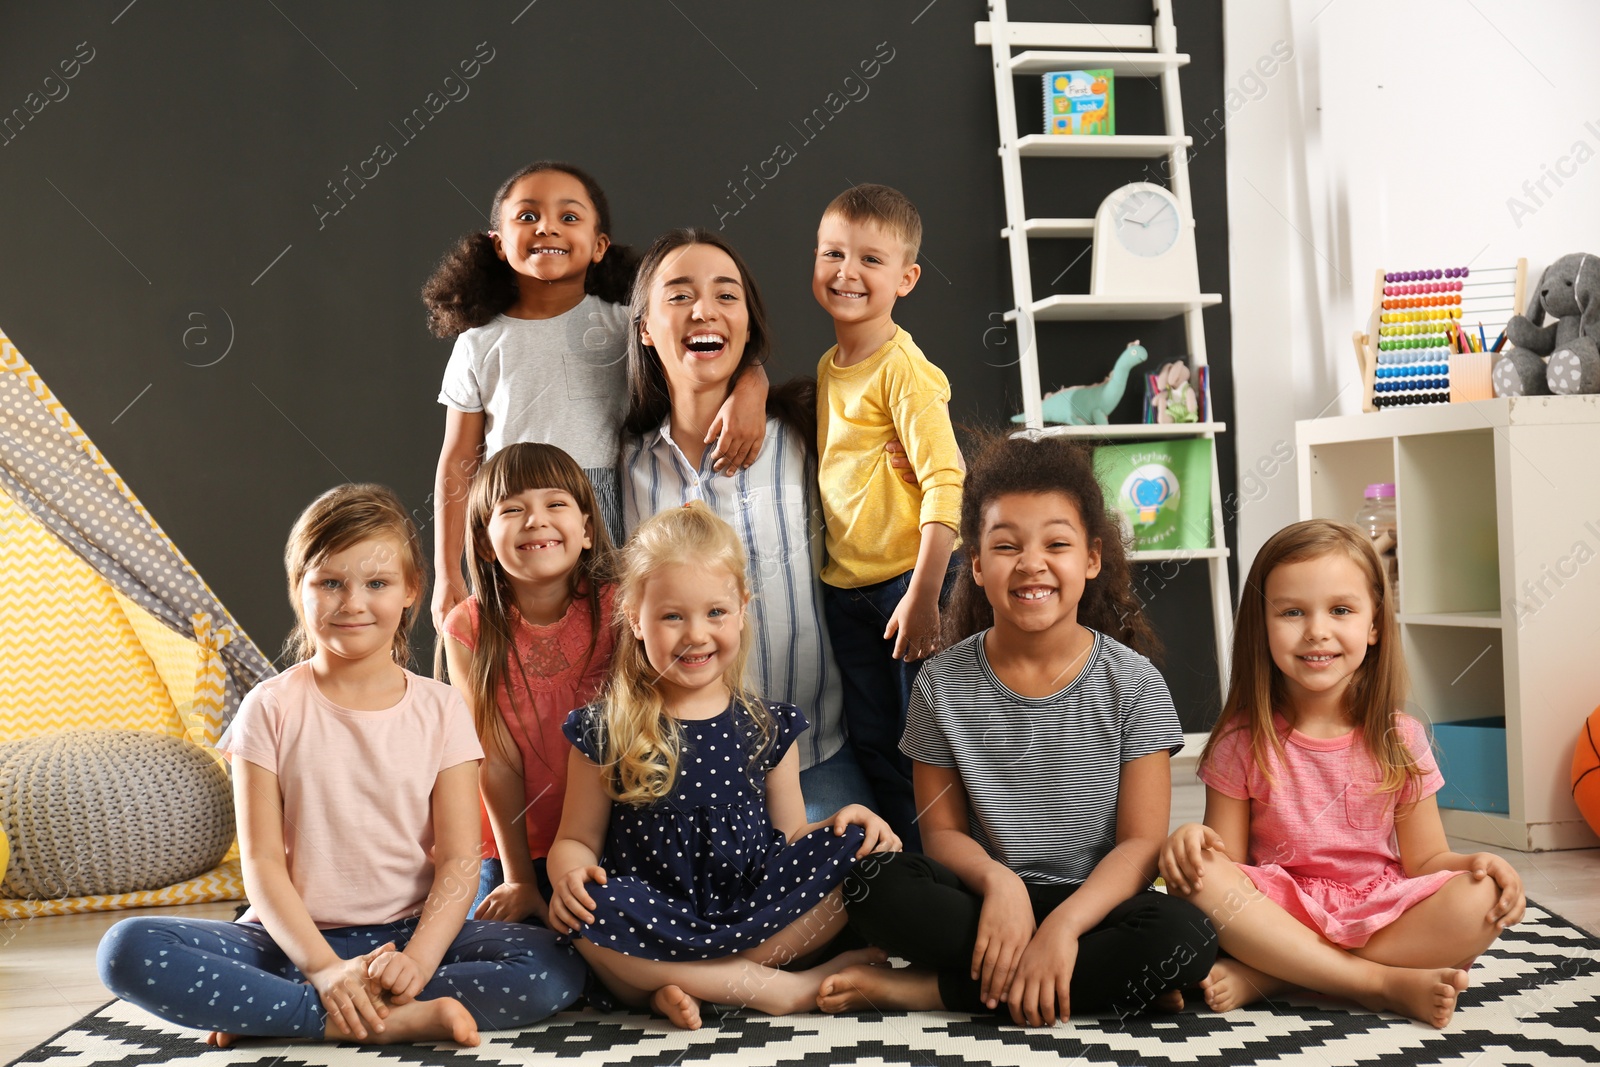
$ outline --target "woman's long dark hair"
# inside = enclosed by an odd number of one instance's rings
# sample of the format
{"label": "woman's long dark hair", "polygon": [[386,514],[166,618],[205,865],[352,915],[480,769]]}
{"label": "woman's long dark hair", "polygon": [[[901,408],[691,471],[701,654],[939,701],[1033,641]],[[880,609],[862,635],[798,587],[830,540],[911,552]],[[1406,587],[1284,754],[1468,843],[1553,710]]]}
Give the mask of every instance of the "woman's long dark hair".
{"label": "woman's long dark hair", "polygon": [[[1083,520],[1089,545],[1100,545],[1100,571],[1087,582],[1077,610],[1078,623],[1112,637],[1149,658],[1160,656],[1161,646],[1134,591],[1131,564],[1122,528],[1108,509],[1089,447],[1066,437],[1051,435],[1010,436],[993,432],[983,435],[963,487],[959,533],[969,560],[979,552],[986,508],[1003,495],[1061,493],[1074,502]],[[945,613],[945,646],[993,626],[993,609],[968,567],[959,581]]]}
{"label": "woman's long dark hair", "polygon": [[[748,319],[748,336],[743,353],[729,385],[750,366],[764,365],[770,357],[772,344],[764,302],[745,261],[733,247],[716,234],[701,228],[671,230],[655,239],[640,259],[631,294],[628,348],[628,406],[623,422],[624,434],[641,435],[657,429],[671,411],[671,400],[665,373],[655,348],[642,342],[641,330],[648,310],[651,286],[668,255],[694,243],[712,246],[726,253],[734,263],[744,290]],[[808,399],[798,382],[769,392],[768,411],[787,421],[809,400],[811,406],[809,439],[814,449],[815,433],[814,382]]]}
{"label": "woman's long dark hair", "polygon": [[[461,238],[440,262],[421,291],[431,333],[442,338],[453,337],[469,329],[486,324],[515,303],[519,295],[516,272],[496,254],[493,236],[478,230]],[[538,161],[523,168],[504,181],[495,194],[489,216],[495,227],[501,226],[501,210],[513,186],[526,176],[545,171],[560,171],[580,181],[596,211],[598,234],[612,235],[609,201],[594,178],[580,168],[566,162]],[[632,248],[612,243],[598,263],[590,264],[585,280],[585,292],[612,303],[627,302],[637,261]]]}

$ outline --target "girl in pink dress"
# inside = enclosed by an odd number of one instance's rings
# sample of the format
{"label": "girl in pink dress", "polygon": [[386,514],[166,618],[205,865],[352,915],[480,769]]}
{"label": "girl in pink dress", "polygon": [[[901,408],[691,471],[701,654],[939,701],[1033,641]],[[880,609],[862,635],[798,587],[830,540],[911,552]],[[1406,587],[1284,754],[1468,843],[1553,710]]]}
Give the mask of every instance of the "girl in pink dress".
{"label": "girl in pink dress", "polygon": [[486,754],[480,784],[488,824],[484,832],[485,858],[473,914],[484,919],[545,922],[550,890],[544,862],[560,822],[570,747],[561,730],[569,712],[594,700],[607,675],[615,642],[611,624],[613,587],[605,578],[613,552],[590,481],[576,461],[555,445],[517,442],[494,454],[475,474],[467,503],[467,542],[473,593],[446,616],[443,644],[452,679],[470,709]]}
{"label": "girl in pink dress", "polygon": [[1421,724],[1396,710],[1406,701],[1405,671],[1393,606],[1382,566],[1365,535],[1345,524],[1312,519],[1286,527],[1261,547],[1246,581],[1236,624],[1231,685],[1226,704],[1202,755],[1200,776],[1208,788],[1205,821],[1181,826],[1163,848],[1158,865],[1171,891],[1202,908],[1215,926],[1223,952],[1201,987],[1209,1006],[1219,1013],[1293,986],[1351,999],[1373,1009],[1394,1011],[1441,1028],[1449,1022],[1472,960],[1524,914],[1521,878],[1506,861],[1489,853],[1461,854],[1449,850],[1434,795],[1443,784]]}

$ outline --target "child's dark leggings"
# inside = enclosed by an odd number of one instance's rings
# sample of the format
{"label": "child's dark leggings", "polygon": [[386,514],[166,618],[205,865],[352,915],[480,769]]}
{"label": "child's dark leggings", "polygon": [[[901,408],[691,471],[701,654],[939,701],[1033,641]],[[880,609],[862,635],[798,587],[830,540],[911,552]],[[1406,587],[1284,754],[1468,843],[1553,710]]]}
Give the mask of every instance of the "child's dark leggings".
{"label": "child's dark leggings", "polygon": [[[937,971],[940,995],[946,1010],[979,1013],[989,1010],[980,998],[981,984],[970,975],[983,898],[966,888],[952,871],[924,855],[912,853],[880,853],[861,862],[843,884],[851,929],[870,943],[917,966]],[[1072,1013],[1114,1012],[1123,1016],[1144,1012],[1165,991],[1193,986],[1206,976],[1216,956],[1217,936],[1203,912],[1192,904],[1149,889],[1114,907],[1101,923],[1082,936],[1070,986]],[[1036,921],[1040,923],[1078,887],[1074,885],[1027,885]],[[998,1011],[1010,1014],[1002,999]]]}

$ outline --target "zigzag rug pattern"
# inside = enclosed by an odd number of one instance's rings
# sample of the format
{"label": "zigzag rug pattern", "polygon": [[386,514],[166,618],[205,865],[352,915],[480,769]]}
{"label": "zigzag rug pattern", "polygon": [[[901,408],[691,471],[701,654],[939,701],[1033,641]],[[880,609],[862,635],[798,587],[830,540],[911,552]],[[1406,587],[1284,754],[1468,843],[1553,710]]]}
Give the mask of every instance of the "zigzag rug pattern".
{"label": "zigzag rug pattern", "polygon": [[603,1064],[648,1067],[737,1064],[752,1067],[825,1067],[830,1064],[1021,1067],[1047,1062],[1185,1067],[1241,1067],[1262,1064],[1324,1067],[1517,1064],[1532,1065],[1600,1064],[1600,941],[1532,904],[1527,917],[1479,960],[1450,1028],[1440,1032],[1406,1020],[1307,997],[1262,1004],[1220,1016],[1201,1010],[1122,1021],[1108,1017],[1085,1017],[1049,1030],[1026,1030],[990,1018],[944,1013],[889,1013],[834,1017],[817,1014],[780,1018],[740,1012],[710,1017],[699,1032],[677,1031],[661,1020],[635,1015],[569,1011],[528,1030],[486,1034],[479,1049],[418,1045],[381,1048],[255,1042],[224,1051],[208,1049],[193,1032],[170,1027],[121,1002],[111,1004],[24,1055],[17,1064],[83,1067],[94,1064],[200,1067],[225,1064],[270,1064],[274,1067],[345,1067],[351,1065]]}

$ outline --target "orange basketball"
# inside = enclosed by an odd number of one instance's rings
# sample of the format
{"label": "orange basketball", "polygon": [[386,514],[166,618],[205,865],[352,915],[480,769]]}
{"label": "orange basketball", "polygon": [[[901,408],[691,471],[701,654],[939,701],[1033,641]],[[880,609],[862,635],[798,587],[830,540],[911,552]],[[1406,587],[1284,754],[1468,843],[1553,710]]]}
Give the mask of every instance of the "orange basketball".
{"label": "orange basketball", "polygon": [[1587,719],[1579,734],[1572,766],[1572,792],[1578,808],[1592,829],[1600,835],[1600,743],[1600,708],[1596,708]]}

